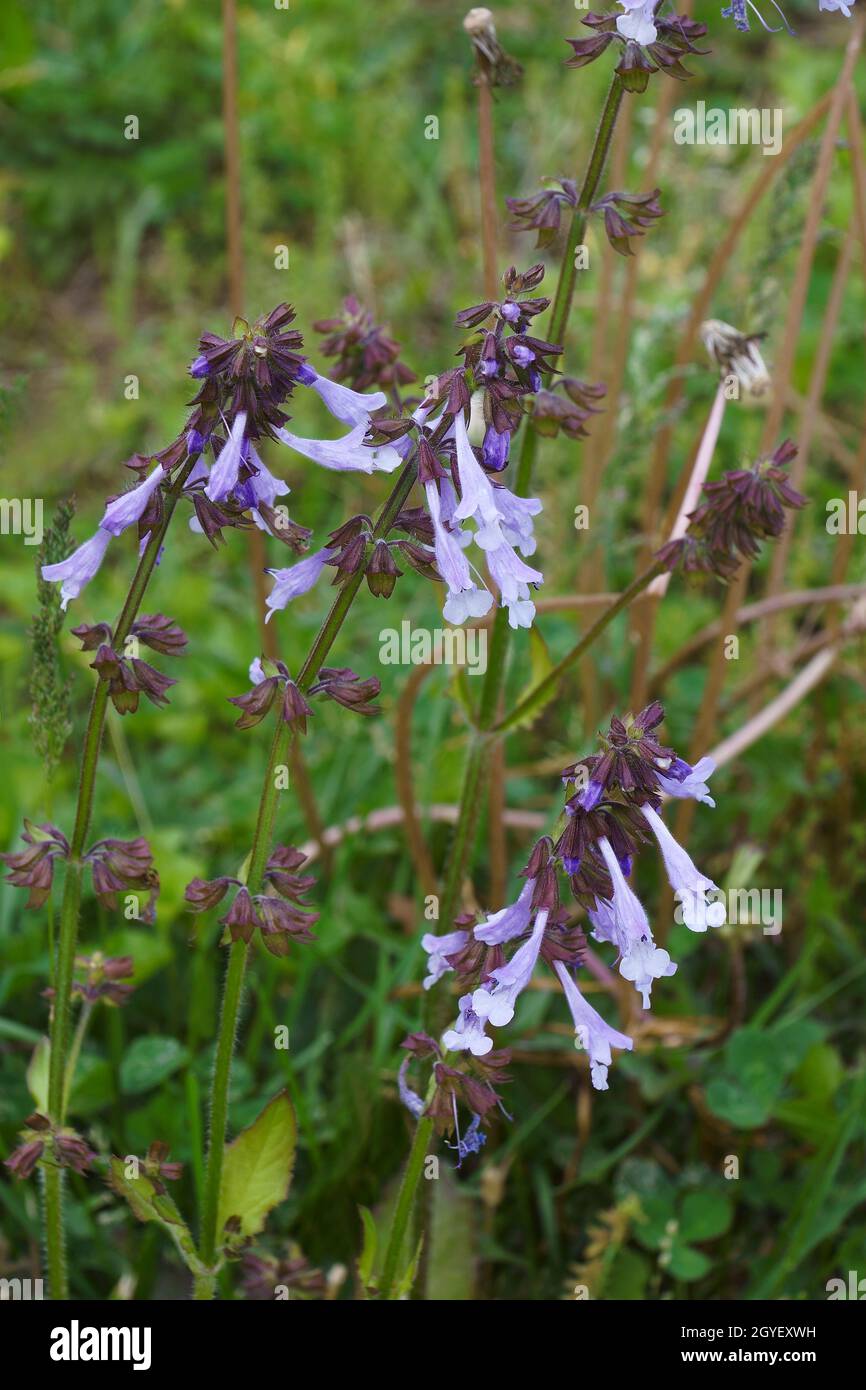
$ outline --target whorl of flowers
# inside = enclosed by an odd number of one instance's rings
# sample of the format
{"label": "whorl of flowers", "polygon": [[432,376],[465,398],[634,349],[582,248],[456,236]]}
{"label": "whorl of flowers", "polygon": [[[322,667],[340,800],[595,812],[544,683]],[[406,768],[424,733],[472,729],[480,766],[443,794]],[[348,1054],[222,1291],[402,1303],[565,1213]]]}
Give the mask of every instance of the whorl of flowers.
{"label": "whorl of flowers", "polygon": [[[290,492],[289,485],[270,471],[257,450],[266,439],[278,442],[320,466],[339,471],[392,472],[402,461],[396,450],[365,443],[372,413],[387,403],[385,393],[362,394],[318,374],[300,353],[302,335],[289,327],[295,316],[290,305],[281,304],[253,324],[238,318],[228,339],[211,332],[203,334],[189,372],[199,386],[183,429],[173,442],[154,455],[135,454],[125,465],[137,479],[135,486],[108,500],[96,533],[67,558],[42,567],[43,579],[60,583],[63,607],[79,595],[100,568],[110,541],[135,526],[141,550],[164,517],[164,493],[179,468],[184,470],[183,493],[194,511],[189,525],[216,546],[224,529],[258,526],[298,552],[305,551],[310,532],[292,521],[280,499]],[[286,429],[290,417],[285,408],[298,385],[311,389],[320,397],[333,417],[351,429],[336,440],[305,438]],[[106,678],[123,681],[125,674],[112,671]]]}
{"label": "whorl of flowers", "polygon": [[[540,390],[543,374],[552,373],[561,348],[529,333],[532,320],[547,308],[550,301],[533,293],[543,278],[544,267],[536,264],[521,274],[512,266],[504,277],[505,298],[473,305],[457,315],[457,326],[473,331],[460,350],[461,364],[434,378],[424,399],[411,415],[375,416],[365,432],[367,444],[404,460],[417,459],[417,479],[425,493],[426,509],[404,509],[393,523],[409,540],[374,537],[370,517],[355,516],[331,534],[327,545],[291,567],[270,571],[277,583],[267,601],[272,612],[313,587],[327,565],[336,569],[335,584],[363,569],[371,593],[388,598],[402,572],[397,562],[402,558],[425,577],[444,582],[447,591],[442,613],[453,624],[484,616],[495,601],[477,568],[468,560],[467,548],[477,545],[513,627],[532,625],[535,611],[530,592],[544,577],[524,559],[534,553],[533,517],[542,509],[540,499],[516,496],[496,478],[508,465],[512,435]],[[576,433],[595,407],[585,407],[585,394],[597,391],[574,381],[574,409],[567,412],[567,428]],[[480,444],[469,441],[478,419]]]}
{"label": "whorl of flowers", "polygon": [[580,68],[598,59],[612,42],[621,44],[621,51],[615,69],[626,91],[645,92],[651,73],[660,71],[681,81],[691,76],[680,60],[685,56],[705,54],[708,50],[698,48],[694,41],[706,36],[706,26],[684,15],[661,16],[658,12],[662,0],[620,0],[625,14],[603,14],[592,12],[582,19],[583,24],[593,30],[592,37],[567,40],[573,50],[572,57],[566,60],[566,66]]}
{"label": "whorl of flowers", "polygon": [[223,901],[230,889],[234,889],[229,908],[219,922],[224,928],[221,945],[241,939],[249,944],[256,929],[260,931],[262,943],[271,954],[280,957],[287,955],[293,942],[308,942],[315,939],[311,929],[319,916],[310,910],[305,897],[316,881],[311,876],[297,873],[306,861],[306,855],[291,846],[277,846],[268,859],[264,874],[266,892],[251,894],[242,879],[225,875],[209,881],[195,878],[185,888],[185,898],[193,912],[200,913],[211,909]]}
{"label": "whorl of flowers", "polygon": [[632,718],[613,719],[599,751],[567,767],[561,775],[570,793],[564,807],[564,825],[556,839],[546,836],[537,842],[522,873],[525,883],[516,901],[479,921],[473,915],[459,918],[450,934],[426,934],[421,940],[428,957],[427,989],[449,972],[455,973],[460,991],[458,1019],[442,1038],[443,1049],[484,1059],[494,1048],[487,1027],[503,1027],[512,1020],[520,993],[529,985],[539,960],[547,961],[561,984],[575,1024],[576,1045],[588,1051],[593,1086],[606,1090],[612,1047],[631,1050],[632,1039],[611,1027],[581,995],[576,978],[588,948],[583,930],[561,900],[563,885],[588,916],[594,940],[614,945],[621,975],[634,984],[647,1009],[654,980],[676,972],[668,952],[656,946],[645,910],[628,882],[636,855],[654,836],[686,926],[697,932],[721,924],[725,916],[722,904],[709,898],[717,886],[697,868],[658,815],[664,798],[695,798],[713,806],[706,784],[714,765],[705,757],[694,768],[657,740],[655,731],[664,718],[664,708],[656,701]]}
{"label": "whorl of flowers", "polygon": [[319,348],[325,357],[336,359],[328,375],[335,381],[347,383],[358,392],[378,387],[388,391],[408,384],[416,379],[416,374],[400,360],[400,346],[360,303],[353,295],[344,300],[341,316],[314,322],[314,331],[326,335]]}
{"label": "whorl of flowers", "polygon": [[778,539],[784,529],[787,511],[801,509],[808,500],[791,486],[787,466],[797,454],[797,446],[787,439],[767,458],[761,458],[752,467],[728,471],[717,481],[704,483],[703,491],[706,499],[690,516],[686,535],[663,546],[656,556],[666,570],[697,574],[712,574],[726,582],[735,574],[743,560],[753,560],[760,552],[760,541]]}
{"label": "whorl of flowers", "polygon": [[[147,893],[147,902],[143,910],[134,912],[135,919],[149,923],[155,921],[155,904],[159,889],[159,877],[154,867],[152,852],[146,839],[139,837],[130,841],[109,838],[98,841],[82,855],[82,864],[91,870],[94,893],[103,906],[114,912],[118,907],[118,895],[122,892],[133,897]],[[37,826],[25,819],[22,837],[27,846],[26,850],[0,854],[0,858],[10,871],[5,882],[30,890],[27,907],[40,908],[51,893],[55,859],[68,860],[71,852],[69,842],[60,830],[50,822]]]}

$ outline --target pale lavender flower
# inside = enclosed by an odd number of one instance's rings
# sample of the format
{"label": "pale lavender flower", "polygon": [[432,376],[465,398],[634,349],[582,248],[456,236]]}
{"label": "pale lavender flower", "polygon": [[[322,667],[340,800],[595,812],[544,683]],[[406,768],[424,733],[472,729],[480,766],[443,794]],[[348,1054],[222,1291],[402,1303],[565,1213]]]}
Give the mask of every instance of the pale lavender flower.
{"label": "pale lavender flower", "polygon": [[408,1069],[412,1059],[408,1055],[402,1062],[398,1071],[398,1091],[401,1101],[416,1119],[420,1119],[425,1107],[424,1099],[408,1084]]}
{"label": "pale lavender flower", "polygon": [[363,423],[367,429],[371,413],[388,403],[384,392],[360,393],[317,373],[306,363],[298,375],[298,380],[315,391],[320,397],[333,417],[353,426]]}
{"label": "pale lavender flower", "polygon": [[248,451],[249,444],[245,436],[246,412],[240,411],[232,424],[229,436],[210,472],[206,495],[211,501],[217,503],[227,498],[236,486],[241,465]]}
{"label": "pale lavender flower", "polygon": [[493,595],[485,588],[479,588],[472,577],[471,570],[457,535],[447,527],[442,511],[442,500],[435,481],[424,485],[434,532],[434,551],[438,570],[447,587],[447,595],[443,610],[446,620],[453,623],[461,623],[469,617],[482,617],[488,612],[493,602]]}
{"label": "pale lavender flower", "polygon": [[542,504],[539,498],[525,498],[518,496],[504,487],[495,487],[494,494],[497,509],[500,515],[502,536],[526,558],[536,551],[536,545],[532,517],[541,512]]}
{"label": "pale lavender flower", "polygon": [[165,479],[165,474],[161,466],[157,466],[145,480],[134,488],[116,498],[107,505],[102,519],[99,524],[101,528],[116,537],[139,520],[144,513],[153,494]]}
{"label": "pale lavender flower", "polygon": [[70,600],[76,598],[99,570],[110,540],[139,521],[156,489],[160,486],[165,476],[162,466],[157,466],[145,480],[134,488],[116,498],[107,505],[97,531],[70,556],[61,562],[43,566],[41,572],[43,579],[48,582],[61,582],[62,607],[65,611]]}
{"label": "pale lavender flower", "polygon": [[636,990],[641,994],[644,1008],[650,1008],[650,995],[653,980],[675,974],[677,967],[666,950],[656,947],[648,925],[645,936],[636,937],[625,930],[612,904],[604,899],[597,899],[595,909],[589,911],[588,915],[593,927],[592,935],[595,940],[609,942],[615,946],[619,954],[619,971],[622,977],[635,985]]}
{"label": "pale lavender flower", "polygon": [[621,960],[619,968],[621,976],[634,984],[637,992],[641,994],[644,1009],[649,1009],[652,984],[655,979],[672,976],[678,968],[666,950],[658,947],[650,940],[632,943],[627,955]]}
{"label": "pale lavender flower", "polygon": [[427,933],[422,937],[421,944],[428,957],[428,973],[423,982],[424,988],[429,989],[446,973],[454,968],[449,963],[447,957],[461,952],[466,946],[469,940],[469,933],[465,930],[457,930],[440,936],[433,933]]}
{"label": "pale lavender flower", "polygon": [[608,1090],[607,1073],[612,1061],[611,1047],[630,1051],[633,1047],[633,1039],[611,1027],[584,998],[564,962],[556,961],[554,967],[562,985],[575,1025],[575,1045],[587,1051],[589,1056],[592,1085],[597,1090]]}
{"label": "pale lavender flower", "polygon": [[626,39],[630,39],[641,45],[647,45],[655,42],[658,34],[654,21],[657,0],[618,0],[627,13],[618,17],[616,23],[618,32]]}
{"label": "pale lavender flower", "polygon": [[543,583],[543,574],[527,565],[516,553],[505,539],[497,548],[489,550],[487,556],[490,573],[500,591],[502,605],[508,608],[510,628],[530,628],[536,613],[535,606],[530,597],[529,585]]}
{"label": "pale lavender flower", "polygon": [[715,802],[709,794],[708,779],[715,770],[715,762],[709,757],[704,757],[693,766],[676,757],[667,768],[657,774],[660,790],[667,796],[679,799],[694,799],[715,808]]}
{"label": "pale lavender flower", "polygon": [[477,528],[474,539],[482,550],[491,550],[502,544],[501,519],[497,505],[492,484],[478,462],[468,438],[466,423],[462,412],[457,412],[453,426],[462,496],[455,511],[456,518],[460,520],[474,519]]}
{"label": "pale lavender flower", "polygon": [[490,973],[489,979],[495,982],[491,988],[488,983],[475,990],[472,996],[472,1008],[477,1016],[497,1027],[504,1026],[513,1019],[517,997],[530,981],[538,959],[548,918],[548,910],[542,910],[537,914],[532,934],[528,940],[519,947],[509,962]]}
{"label": "pale lavender flower", "polygon": [[479,1018],[472,1008],[472,995],[467,993],[459,999],[459,1014],[454,1026],[443,1034],[442,1044],[449,1051],[469,1051],[476,1056],[483,1056],[492,1050],[493,1040],[485,1034],[485,1021]]}
{"label": "pale lavender flower", "polygon": [[290,448],[323,467],[339,471],[357,471],[369,473],[376,471],[390,473],[401,464],[401,454],[392,446],[365,447],[364,441],[369,425],[368,419],[356,425],[348,434],[335,441],[310,439],[296,435],[284,428],[275,431],[276,437]]}
{"label": "pale lavender flower", "polygon": [[111,533],[99,527],[91,538],[76,549],[72,555],[60,562],[42,566],[42,578],[48,582],[61,582],[62,609],[65,610],[70,600],[78,597],[82,590],[98,571],[109,543],[112,538]]}
{"label": "pale lavender flower", "polygon": [[288,602],[312,589],[320,577],[325,565],[338,551],[326,547],[285,568],[270,568],[265,571],[275,579],[274,587],[265,600],[269,611],[265,617],[268,622],[275,611],[284,609]]}
{"label": "pale lavender flower", "polygon": [[723,903],[717,902],[707,905],[706,893],[719,891],[714,882],[699,871],[685,849],[679,844],[656,811],[650,805],[643,805],[642,811],[652,830],[659,845],[669,882],[682,903],[684,923],[693,931],[705,931],[708,925],[720,927],[726,918]]}
{"label": "pale lavender flower", "polygon": [[[840,11],[847,18],[851,18],[851,9],[846,0],[819,0],[819,11],[826,11],[831,12]],[[852,6],[856,0],[850,0]]]}
{"label": "pale lavender flower", "polygon": [[649,922],[644,908],[626,880],[617,857],[606,837],[599,837],[598,844],[613,883],[613,896],[611,905],[617,924],[626,942],[633,942],[652,938]]}
{"label": "pale lavender flower", "polygon": [[527,880],[515,902],[488,916],[483,923],[477,924],[472,932],[475,938],[487,945],[501,945],[522,934],[528,929],[532,913],[531,904],[536,880],[532,878]]}

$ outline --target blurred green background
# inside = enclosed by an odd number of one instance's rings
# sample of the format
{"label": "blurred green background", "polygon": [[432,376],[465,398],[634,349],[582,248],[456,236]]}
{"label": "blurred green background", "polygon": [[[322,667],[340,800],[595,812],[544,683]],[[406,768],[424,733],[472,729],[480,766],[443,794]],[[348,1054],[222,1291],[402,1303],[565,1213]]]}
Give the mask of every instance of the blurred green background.
{"label": "blurred green background", "polygon": [[[785,930],[775,939],[748,925],[701,940],[676,927],[670,945],[681,970],[655,990],[658,1033],[613,1067],[610,1093],[590,1098],[572,1065],[571,1029],[558,996],[538,989],[520,1003],[508,1123],[496,1125],[481,1160],[436,1185],[429,1288],[433,1298],[560,1298],[583,1280],[597,1297],[824,1297],[826,1280],[861,1265],[866,1233],[863,917],[866,753],[861,643],[808,702],[716,779],[717,810],[698,813],[689,849],[717,883],[783,888]],[[227,331],[220,18],[204,0],[91,0],[80,6],[5,0],[0,19],[0,432],[0,497],[77,498],[76,539],[90,534],[129,454],[156,450],[176,435],[191,388],[186,372],[202,330]],[[313,325],[353,292],[388,324],[420,378],[453,365],[456,310],[482,298],[477,205],[475,95],[462,4],[446,1],[240,2],[238,31],[246,305],[250,318],[288,298],[316,362]],[[99,779],[94,835],[149,835],[163,883],[156,927],[118,926],[85,901],[83,942],[135,956],[138,991],[126,1010],[100,1012],[83,1057],[72,1113],[94,1142],[128,1154],[161,1137],[187,1166],[180,1197],[192,1210],[222,963],[212,919],[196,923],[181,902],[187,880],[235,870],[248,849],[268,732],[238,733],[226,697],[240,693],[261,640],[243,537],[216,553],[179,523],[144,607],[174,616],[191,638],[168,709],[111,719]],[[234,1080],[232,1128],[250,1121],[270,1094],[287,1084],[299,1115],[302,1147],[290,1200],[273,1216],[266,1245],[278,1251],[290,1235],[316,1265],[354,1264],[361,1236],[357,1207],[383,1202],[406,1154],[409,1122],[394,1093],[399,1040],[419,1024],[421,892],[397,828],[345,839],[318,875],[319,939],[282,962],[257,958]],[[602,549],[608,589],[628,582],[640,547],[641,492],[678,334],[711,254],[747,188],[769,162],[757,147],[676,147],[670,135],[659,168],[666,217],[639,245],[640,277],[615,443],[591,540]],[[72,684],[73,735],[54,785],[47,788],[29,726],[29,627],[35,603],[34,551],[13,535],[0,537],[0,845],[15,848],[24,814],[71,827],[76,760],[92,677],[68,627],[117,615],[135,557],[128,534],[69,613],[61,649]],[[586,157],[610,69],[606,58],[578,73],[561,66],[582,14],[565,0],[512,0],[495,8],[501,42],[525,67],[523,83],[496,95],[498,197],[531,193],[545,176],[576,176]],[[304,750],[320,816],[328,826],[394,803],[394,708],[410,671],[378,667],[378,632],[408,616],[416,626],[438,626],[437,593],[409,572],[389,605],[363,596],[333,658],[383,678],[384,718],[372,723],[319,705]],[[711,34],[673,103],[782,107],[788,130],[835,81],[849,27],[802,0],[786,10],[799,35],[737,34],[712,3],[696,7]],[[864,286],[859,245],[833,348],[823,415],[806,479],[812,506],[797,522],[788,586],[826,584],[835,544],[823,527],[824,503],[849,487],[834,443],[855,450],[862,430]],[[783,168],[730,264],[711,312],[778,345],[817,149],[816,136]],[[47,1019],[45,914],[24,914],[22,893],[0,889],[0,1141],[7,1154],[29,1109],[25,1065]],[[134,1228],[107,1189],[75,1179],[71,1223],[73,1292],[105,1298],[131,1270],[135,1297],[184,1296],[184,1274],[153,1228]],[[560,804],[556,769],[593,748],[575,680],[535,726],[509,743],[508,806],[553,815]],[[454,682],[441,669],[423,686],[413,722],[416,793],[420,806],[457,800],[466,728]],[[573,593],[585,543],[573,530],[582,445],[546,440],[535,483],[546,504],[538,535],[546,594]],[[292,515],[318,537],[383,496],[382,480],[330,474],[273,447],[267,461],[292,484]],[[840,142],[797,355],[794,386],[806,394],[831,277],[852,212],[850,155]],[[12,1184],[0,1178],[0,1261],[11,1271],[38,1260],[37,1186]],[[721,590],[690,591],[675,579],[657,628],[657,665],[719,612]],[[668,741],[687,748],[706,676],[700,663],[682,669],[665,690]],[[671,486],[710,404],[715,380],[696,355],[669,462]],[[623,622],[595,652],[606,717],[625,708],[631,652]],[[328,599],[319,589],[277,618],[281,654],[294,670],[307,650]],[[568,342],[567,369],[591,381],[595,279],[581,279]],[[635,103],[625,186],[642,191],[660,76]],[[716,466],[733,467],[755,455],[762,412],[729,410]],[[571,646],[579,614],[545,614],[542,629],[554,657]],[[508,231],[502,214],[502,266],[537,260],[530,239]],[[284,798],[279,838],[301,844],[309,832],[294,797]],[[299,398],[293,429],[313,435],[333,428],[315,402]],[[509,682],[514,694],[524,685],[529,639],[521,633]],[[662,886],[648,855],[637,884],[651,908]],[[848,580],[866,581],[863,540],[857,539]],[[487,875],[482,838],[474,887],[484,906]],[[274,1025],[290,1026],[291,1050],[272,1050]],[[527,840],[510,839],[513,887]],[[433,824],[428,841],[441,858],[448,829]],[[755,633],[744,632],[741,670],[749,671]],[[718,735],[742,722],[743,709],[730,707]],[[122,138],[126,116],[138,116],[139,140]],[[289,246],[290,269],[274,269],[278,246]],[[439,117],[439,140],[425,139],[427,116]],[[730,1155],[739,1158],[738,1180],[723,1177]]]}

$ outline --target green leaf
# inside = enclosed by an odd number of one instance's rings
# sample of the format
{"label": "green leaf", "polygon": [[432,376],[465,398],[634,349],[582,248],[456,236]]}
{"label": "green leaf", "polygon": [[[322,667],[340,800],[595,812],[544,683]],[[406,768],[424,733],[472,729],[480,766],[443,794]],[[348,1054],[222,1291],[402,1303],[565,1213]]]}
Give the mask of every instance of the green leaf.
{"label": "green leaf", "polygon": [[230,1217],[239,1217],[242,1236],[252,1236],[263,1230],[268,1213],[287,1197],[290,1184],[296,1148],[297,1130],[294,1111],[287,1092],[283,1091],[271,1100],[255,1121],[226,1148],[222,1176],[217,1228],[221,1233]]}
{"label": "green leaf", "polygon": [[733,1212],[732,1204],[725,1195],[711,1191],[689,1192],[683,1200],[680,1216],[680,1234],[683,1240],[699,1242],[717,1237],[727,1231],[731,1223]]}
{"label": "green leaf", "polygon": [[671,1250],[669,1261],[666,1266],[668,1272],[675,1278],[682,1281],[689,1282],[702,1278],[712,1268],[712,1262],[706,1255],[686,1245],[680,1245],[675,1243]]}
{"label": "green leaf", "polygon": [[378,1232],[375,1219],[370,1209],[364,1206],[359,1206],[358,1210],[361,1217],[363,1230],[363,1243],[361,1253],[358,1260],[358,1273],[362,1288],[366,1291],[373,1286],[373,1277],[378,1246]]}
{"label": "green leaf", "polygon": [[134,1039],[121,1062],[120,1073],[121,1090],[126,1094],[141,1094],[162,1082],[188,1061],[188,1051],[174,1038],[150,1035]]}
{"label": "green leaf", "polygon": [[48,1114],[48,1086],[50,1051],[50,1041],[48,1037],[42,1037],[36,1045],[26,1072],[26,1078],[28,1089],[38,1112]]}
{"label": "green leaf", "polygon": [[402,1275],[397,1280],[394,1287],[398,1299],[404,1299],[408,1298],[417,1277],[423,1246],[424,1238],[422,1233],[419,1237],[417,1245],[413,1256]]}
{"label": "green leaf", "polygon": [[171,1197],[158,1191],[152,1179],[142,1172],[137,1160],[130,1160],[112,1156],[109,1161],[108,1181],[113,1190],[128,1202],[136,1218],[142,1222],[155,1222],[163,1227],[174,1241],[182,1257],[190,1270],[195,1273],[204,1273],[204,1268],[198,1256],[192,1235]]}

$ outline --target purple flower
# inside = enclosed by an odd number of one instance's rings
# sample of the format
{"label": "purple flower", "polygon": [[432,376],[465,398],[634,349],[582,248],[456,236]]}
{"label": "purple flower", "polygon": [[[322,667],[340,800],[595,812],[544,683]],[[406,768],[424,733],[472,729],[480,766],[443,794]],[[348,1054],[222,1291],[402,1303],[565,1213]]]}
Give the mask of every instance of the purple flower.
{"label": "purple flower", "polygon": [[532,877],[526,881],[517,900],[512,904],[488,916],[483,923],[476,925],[473,932],[474,937],[485,944],[492,946],[501,945],[522,934],[528,929],[532,913],[532,899],[536,880]]}
{"label": "purple flower", "polygon": [[237,485],[239,470],[247,452],[249,445],[245,437],[246,413],[242,411],[235,417],[227,440],[210,472],[206,495],[211,501],[217,503],[227,498]]}
{"label": "purple flower", "polygon": [[278,497],[289,494],[291,490],[287,483],[273,475],[261,459],[254,447],[250,447],[248,462],[257,470],[239,489],[240,499],[245,506],[250,508],[254,520],[259,529],[267,531],[268,529],[258,510],[260,504],[271,509]]}
{"label": "purple flower", "polygon": [[562,985],[575,1024],[576,1046],[588,1051],[592,1084],[595,1089],[608,1090],[607,1073],[612,1061],[611,1046],[631,1051],[634,1043],[631,1038],[609,1026],[584,998],[564,963],[556,960],[554,967]]}
{"label": "purple flower", "polygon": [[98,528],[94,535],[65,560],[42,567],[42,578],[48,582],[61,582],[62,606],[65,610],[70,599],[76,598],[99,570],[110,540],[139,521],[145,512],[153,494],[165,479],[165,473],[159,464],[144,481],[107,504]]}
{"label": "purple flower", "polygon": [[483,1056],[492,1050],[493,1042],[485,1033],[485,1021],[479,1018],[472,1008],[473,995],[467,994],[459,999],[459,1014],[454,1026],[443,1034],[442,1041],[444,1047],[451,1051],[469,1051],[475,1056]]}
{"label": "purple flower", "polygon": [[424,988],[429,990],[444,974],[453,969],[447,958],[462,951],[468,943],[469,935],[466,930],[457,930],[440,936],[430,932],[422,936],[421,946],[428,955],[428,973],[423,982]]}
{"label": "purple flower", "polygon": [[70,600],[78,597],[82,590],[98,571],[109,543],[112,538],[111,533],[99,527],[94,535],[65,560],[42,567],[42,578],[49,582],[62,582],[61,593],[63,611]]}
{"label": "purple flower", "polygon": [[683,760],[676,757],[666,770],[658,774],[659,787],[665,795],[679,799],[695,799],[714,808],[716,803],[709,794],[707,781],[715,770],[715,764],[711,758],[705,756],[693,767]]}
{"label": "purple flower", "polygon": [[506,1025],[513,1019],[517,997],[530,981],[538,959],[548,918],[548,912],[542,909],[537,915],[531,936],[515,953],[509,962],[490,973],[489,980],[495,981],[491,989],[487,983],[472,994],[472,1008],[477,1016],[497,1027]]}
{"label": "purple flower", "polygon": [[266,616],[266,621],[270,620],[274,611],[284,609],[289,601],[309,591],[317,582],[325,565],[337,552],[334,549],[324,548],[283,569],[273,568],[266,570],[276,581],[273,589],[266,599],[266,604],[269,610]]}
{"label": "purple flower", "polygon": [[455,1099],[455,1131],[457,1138],[456,1144],[446,1140],[450,1148],[456,1148],[458,1155],[458,1168],[462,1165],[462,1161],[470,1154],[479,1152],[481,1148],[486,1142],[487,1137],[480,1127],[481,1123],[481,1116],[474,1112],[470,1123],[462,1137],[460,1132],[456,1114],[456,1097]]}
{"label": "purple flower", "polygon": [[511,431],[498,432],[491,423],[486,431],[482,448],[483,464],[489,470],[495,472],[502,471],[507,465],[511,435]]}

